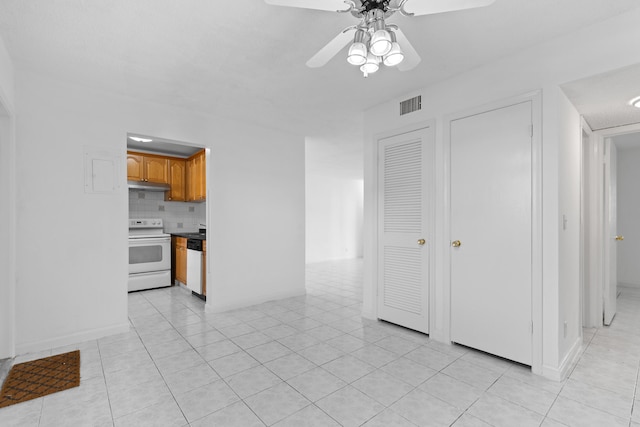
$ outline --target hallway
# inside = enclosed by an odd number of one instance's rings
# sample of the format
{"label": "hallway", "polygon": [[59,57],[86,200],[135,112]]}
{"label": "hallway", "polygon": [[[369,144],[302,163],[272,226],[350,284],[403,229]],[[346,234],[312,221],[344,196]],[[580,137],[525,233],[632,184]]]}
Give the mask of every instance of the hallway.
{"label": "hallway", "polygon": [[611,328],[585,331],[585,349],[568,380],[559,384],[532,374],[528,368],[463,347],[435,342],[426,336],[390,324],[361,319],[362,261],[356,260],[307,265],[307,296],[279,300],[221,314],[204,313],[204,302],[175,287],[129,294],[129,316],[133,329],[128,333],[21,357],[15,363],[80,348],[82,356],[82,385],[70,390],[0,410],[0,426],[262,426],[266,425],[287,426],[497,426],[640,426],[640,409],[632,416],[640,358],[640,288],[621,288],[617,315]]}

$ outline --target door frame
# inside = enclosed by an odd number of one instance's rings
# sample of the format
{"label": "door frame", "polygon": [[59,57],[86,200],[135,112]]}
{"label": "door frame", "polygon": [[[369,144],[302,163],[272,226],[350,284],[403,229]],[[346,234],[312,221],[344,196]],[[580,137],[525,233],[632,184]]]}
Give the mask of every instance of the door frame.
{"label": "door frame", "polygon": [[0,227],[0,252],[2,261],[0,261],[0,271],[5,271],[4,278],[4,284],[0,286],[0,295],[2,295],[0,306],[0,324],[2,328],[0,332],[0,359],[15,357],[16,328],[15,321],[16,264],[16,172],[15,112],[5,95],[0,89],[0,153],[4,154],[0,158],[0,190],[5,195],[4,199],[6,203],[0,204],[0,218],[4,225]]}
{"label": "door frame", "polygon": [[[430,173],[426,190],[430,198],[428,216],[430,220],[428,233],[432,240],[428,261],[429,267],[429,322],[428,327],[431,335],[431,328],[435,302],[434,286],[435,276],[435,252],[437,245],[435,230],[436,199],[435,194],[435,181],[436,121],[432,119],[418,122],[410,125],[379,133],[372,136],[375,142],[374,163],[372,178],[375,188],[372,204],[375,208],[371,214],[372,232],[372,253],[375,257],[375,261],[372,265],[371,280],[374,291],[372,296],[374,300],[368,305],[372,308],[372,312],[364,313],[365,317],[378,319],[378,299],[381,283],[378,276],[379,272],[377,266],[380,247],[379,224],[380,218],[378,206],[380,201],[379,192],[379,168],[380,156],[379,149],[381,140],[423,129],[427,129],[431,142],[429,153],[424,153],[430,160]],[[365,291],[363,298],[367,296]],[[365,268],[365,276],[367,273]]]}
{"label": "door frame", "polygon": [[543,348],[542,329],[543,325],[542,294],[542,146],[542,92],[538,90],[517,96],[504,99],[466,110],[447,115],[444,119],[444,201],[443,230],[444,234],[441,248],[444,269],[441,293],[444,308],[443,319],[443,337],[445,341],[451,342],[450,332],[451,328],[451,255],[450,251],[451,227],[451,123],[456,120],[525,102],[531,102],[532,106],[532,175],[532,271],[531,297],[532,303],[532,372],[542,375],[542,354]]}
{"label": "door frame", "polygon": [[[603,139],[593,131],[582,117],[581,122],[582,141],[581,186],[581,234],[580,238],[581,266],[581,293],[580,298],[582,327],[601,327],[603,323],[603,315],[602,308],[604,280],[603,233],[603,167],[604,158]],[[589,199],[584,198],[588,193]]]}
{"label": "door frame", "polygon": [[608,273],[610,268],[608,254],[605,248],[607,238],[609,234],[608,225],[608,217],[604,211],[604,199],[605,193],[603,185],[605,167],[608,167],[607,160],[604,151],[606,140],[621,135],[640,132],[640,123],[637,124],[625,125],[601,130],[593,131],[594,141],[591,143],[597,146],[597,154],[595,160],[597,165],[604,165],[593,172],[596,174],[591,176],[597,186],[603,187],[599,189],[599,204],[595,213],[595,217],[594,221],[598,231],[598,239],[596,244],[600,250],[591,259],[598,266],[600,281],[597,283],[592,283],[586,291],[593,294],[599,295],[597,311],[591,315],[598,318],[596,327],[603,327],[604,309],[604,290],[605,282],[608,278]]}
{"label": "door frame", "polygon": [[[611,228],[611,217],[617,217],[617,205],[615,215],[611,215],[612,176],[615,174],[617,179],[617,166],[612,174],[612,164],[615,165],[617,161],[612,161],[612,157],[617,158],[617,154],[611,155],[617,150],[611,136],[603,137],[603,148],[604,163],[603,172],[604,178],[602,195],[603,213],[602,222],[603,263],[602,302],[602,323],[606,326],[610,326],[616,313],[617,283],[617,273],[614,285],[616,289],[613,295],[613,303],[607,303],[611,300],[611,270],[617,270],[617,265],[612,267],[611,262],[612,249],[616,249],[617,254],[616,242],[612,241]],[[607,318],[612,304],[613,304],[613,314],[607,324]],[[616,195],[616,205],[617,203],[617,193]]]}

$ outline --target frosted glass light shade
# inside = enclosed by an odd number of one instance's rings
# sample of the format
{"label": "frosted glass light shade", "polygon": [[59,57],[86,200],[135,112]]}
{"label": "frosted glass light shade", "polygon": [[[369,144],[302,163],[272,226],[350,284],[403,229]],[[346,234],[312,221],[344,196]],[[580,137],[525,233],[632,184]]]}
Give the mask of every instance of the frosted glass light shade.
{"label": "frosted glass light shade", "polygon": [[391,40],[391,36],[387,30],[382,29],[375,32],[371,38],[370,47],[371,52],[376,56],[383,56],[387,54],[391,49],[392,45]]}
{"label": "frosted glass light shade", "polygon": [[367,49],[365,44],[360,42],[354,42],[350,47],[348,53],[347,60],[351,65],[359,66],[365,64],[367,60]]}
{"label": "frosted glass light shade", "polygon": [[398,43],[394,41],[390,50],[384,57],[383,61],[384,65],[389,66],[395,66],[401,63],[404,59],[404,55]]}
{"label": "frosted glass light shade", "polygon": [[374,54],[369,53],[367,57],[367,61],[360,68],[360,69],[363,73],[368,74],[375,73],[379,68],[379,61],[378,57],[373,55]]}

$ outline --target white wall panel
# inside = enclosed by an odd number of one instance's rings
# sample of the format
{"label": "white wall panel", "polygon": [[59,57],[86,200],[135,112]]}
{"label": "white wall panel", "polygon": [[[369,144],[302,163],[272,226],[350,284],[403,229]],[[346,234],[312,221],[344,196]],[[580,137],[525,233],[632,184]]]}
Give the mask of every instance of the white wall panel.
{"label": "white wall panel", "polygon": [[15,286],[15,229],[14,225],[15,217],[15,194],[14,177],[15,144],[13,127],[15,114],[14,107],[14,72],[12,62],[1,38],[0,39],[0,193],[3,199],[0,205],[0,271],[2,275],[0,282],[0,360],[14,355],[14,326],[15,321],[14,308]]}
{"label": "white wall panel", "polygon": [[212,150],[208,165],[208,195],[210,206],[208,223],[209,309],[231,308],[276,298],[304,293],[304,139],[298,136],[197,114],[191,111],[145,103],[46,78],[21,67],[17,80],[17,236],[17,269],[19,280],[16,294],[17,352],[37,350],[127,329],[127,241],[128,193],[124,172],[119,190],[110,195],[84,193],[83,151],[85,146],[103,147],[121,153],[124,162],[127,132],[131,132],[205,145]]}

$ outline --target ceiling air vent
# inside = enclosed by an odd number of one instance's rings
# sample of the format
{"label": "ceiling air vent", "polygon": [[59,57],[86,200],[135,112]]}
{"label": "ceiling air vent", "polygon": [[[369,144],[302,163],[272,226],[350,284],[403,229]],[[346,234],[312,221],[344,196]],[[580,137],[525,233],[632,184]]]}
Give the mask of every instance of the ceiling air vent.
{"label": "ceiling air vent", "polygon": [[400,114],[401,116],[421,109],[421,95],[416,96],[416,97],[400,102]]}

